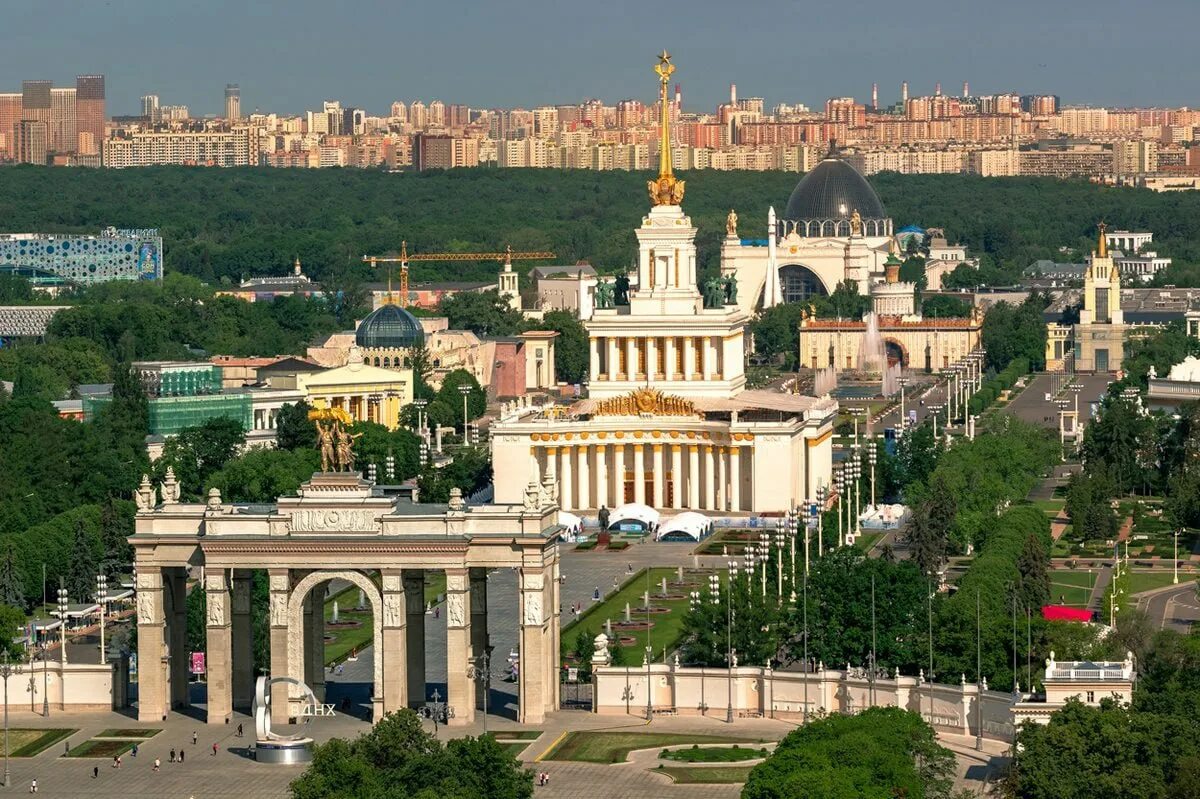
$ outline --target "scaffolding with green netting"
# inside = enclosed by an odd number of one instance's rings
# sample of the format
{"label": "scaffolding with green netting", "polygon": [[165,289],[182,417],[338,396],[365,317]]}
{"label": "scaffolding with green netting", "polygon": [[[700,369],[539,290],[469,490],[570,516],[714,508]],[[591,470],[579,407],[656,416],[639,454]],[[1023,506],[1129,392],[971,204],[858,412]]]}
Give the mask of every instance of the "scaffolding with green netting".
{"label": "scaffolding with green netting", "polygon": [[[215,394],[191,396],[157,397],[149,399],[149,434],[154,435],[172,435],[187,427],[193,427],[215,418],[228,418],[238,421],[246,431],[252,428],[252,415],[251,394],[247,393]],[[111,397],[84,398],[84,411],[86,420],[92,420],[99,411],[111,401]]]}

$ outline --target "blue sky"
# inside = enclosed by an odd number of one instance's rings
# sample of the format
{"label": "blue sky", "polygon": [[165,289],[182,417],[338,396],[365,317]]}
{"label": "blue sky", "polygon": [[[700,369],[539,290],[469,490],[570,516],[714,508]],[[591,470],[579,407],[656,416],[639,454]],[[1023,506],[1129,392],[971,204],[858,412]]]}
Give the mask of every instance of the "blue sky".
{"label": "blue sky", "polygon": [[571,102],[594,96],[608,101],[654,97],[653,56],[665,46],[675,55],[687,110],[708,110],[727,96],[729,82],[737,82],[739,96],[819,106],[829,96],[852,95],[868,101],[872,81],[879,82],[881,104],[897,99],[901,80],[908,79],[912,94],[931,93],[938,80],[946,93],[957,94],[967,79],[973,92],[1059,93],[1065,103],[1200,105],[1192,55],[1200,17],[1200,0],[1008,0],[999,3],[974,0],[863,0],[839,4],[777,0],[634,2],[630,0],[466,0],[190,0],[13,0],[3,12],[0,40],[0,90],[18,90],[22,79],[45,78],[70,86],[76,73],[106,73],[110,113],[136,113],[140,94],[157,93],[164,104],[187,104],[196,113],[219,112],[226,82],[241,84],[243,112],[257,108],[296,114],[329,98],[382,114],[393,99],[456,102],[482,107]]}

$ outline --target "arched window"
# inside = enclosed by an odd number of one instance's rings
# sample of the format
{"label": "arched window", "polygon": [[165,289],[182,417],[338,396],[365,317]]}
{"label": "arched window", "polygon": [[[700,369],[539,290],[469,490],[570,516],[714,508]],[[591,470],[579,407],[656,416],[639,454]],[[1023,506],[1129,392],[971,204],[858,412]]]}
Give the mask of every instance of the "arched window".
{"label": "arched window", "polygon": [[780,280],[784,301],[789,303],[806,301],[810,296],[826,296],[827,292],[820,279],[807,267],[800,265],[793,264],[784,266],[779,269]]}

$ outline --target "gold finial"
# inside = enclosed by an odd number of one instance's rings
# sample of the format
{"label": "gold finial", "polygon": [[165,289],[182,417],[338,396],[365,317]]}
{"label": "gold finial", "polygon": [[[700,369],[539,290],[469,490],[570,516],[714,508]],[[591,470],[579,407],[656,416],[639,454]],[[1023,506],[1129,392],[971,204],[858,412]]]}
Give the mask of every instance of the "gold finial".
{"label": "gold finial", "polygon": [[1099,237],[1097,253],[1097,257],[1102,258],[1108,258],[1108,248],[1106,234],[1107,225],[1102,220],[1098,225]]}
{"label": "gold finial", "polygon": [[668,99],[668,89],[670,78],[676,68],[671,62],[671,55],[664,49],[654,70],[660,79],[660,161],[658,178],[647,183],[652,205],[679,205],[683,199],[685,182],[674,177],[672,169],[670,125],[670,107]]}

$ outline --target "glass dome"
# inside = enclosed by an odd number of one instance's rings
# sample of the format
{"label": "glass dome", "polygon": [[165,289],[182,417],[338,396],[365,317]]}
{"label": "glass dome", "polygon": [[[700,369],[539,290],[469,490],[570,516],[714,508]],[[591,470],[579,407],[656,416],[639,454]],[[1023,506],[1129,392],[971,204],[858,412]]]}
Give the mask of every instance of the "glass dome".
{"label": "glass dome", "polygon": [[864,220],[878,220],[886,218],[886,212],[878,196],[867,180],[849,164],[839,158],[826,158],[801,179],[790,196],[784,217],[788,220],[835,220],[847,218],[856,210]]}
{"label": "glass dome", "polygon": [[389,303],[382,306],[368,315],[359,325],[356,332],[356,344],[362,349],[410,349],[419,348],[424,345],[424,334],[420,322],[410,313],[397,305]]}

